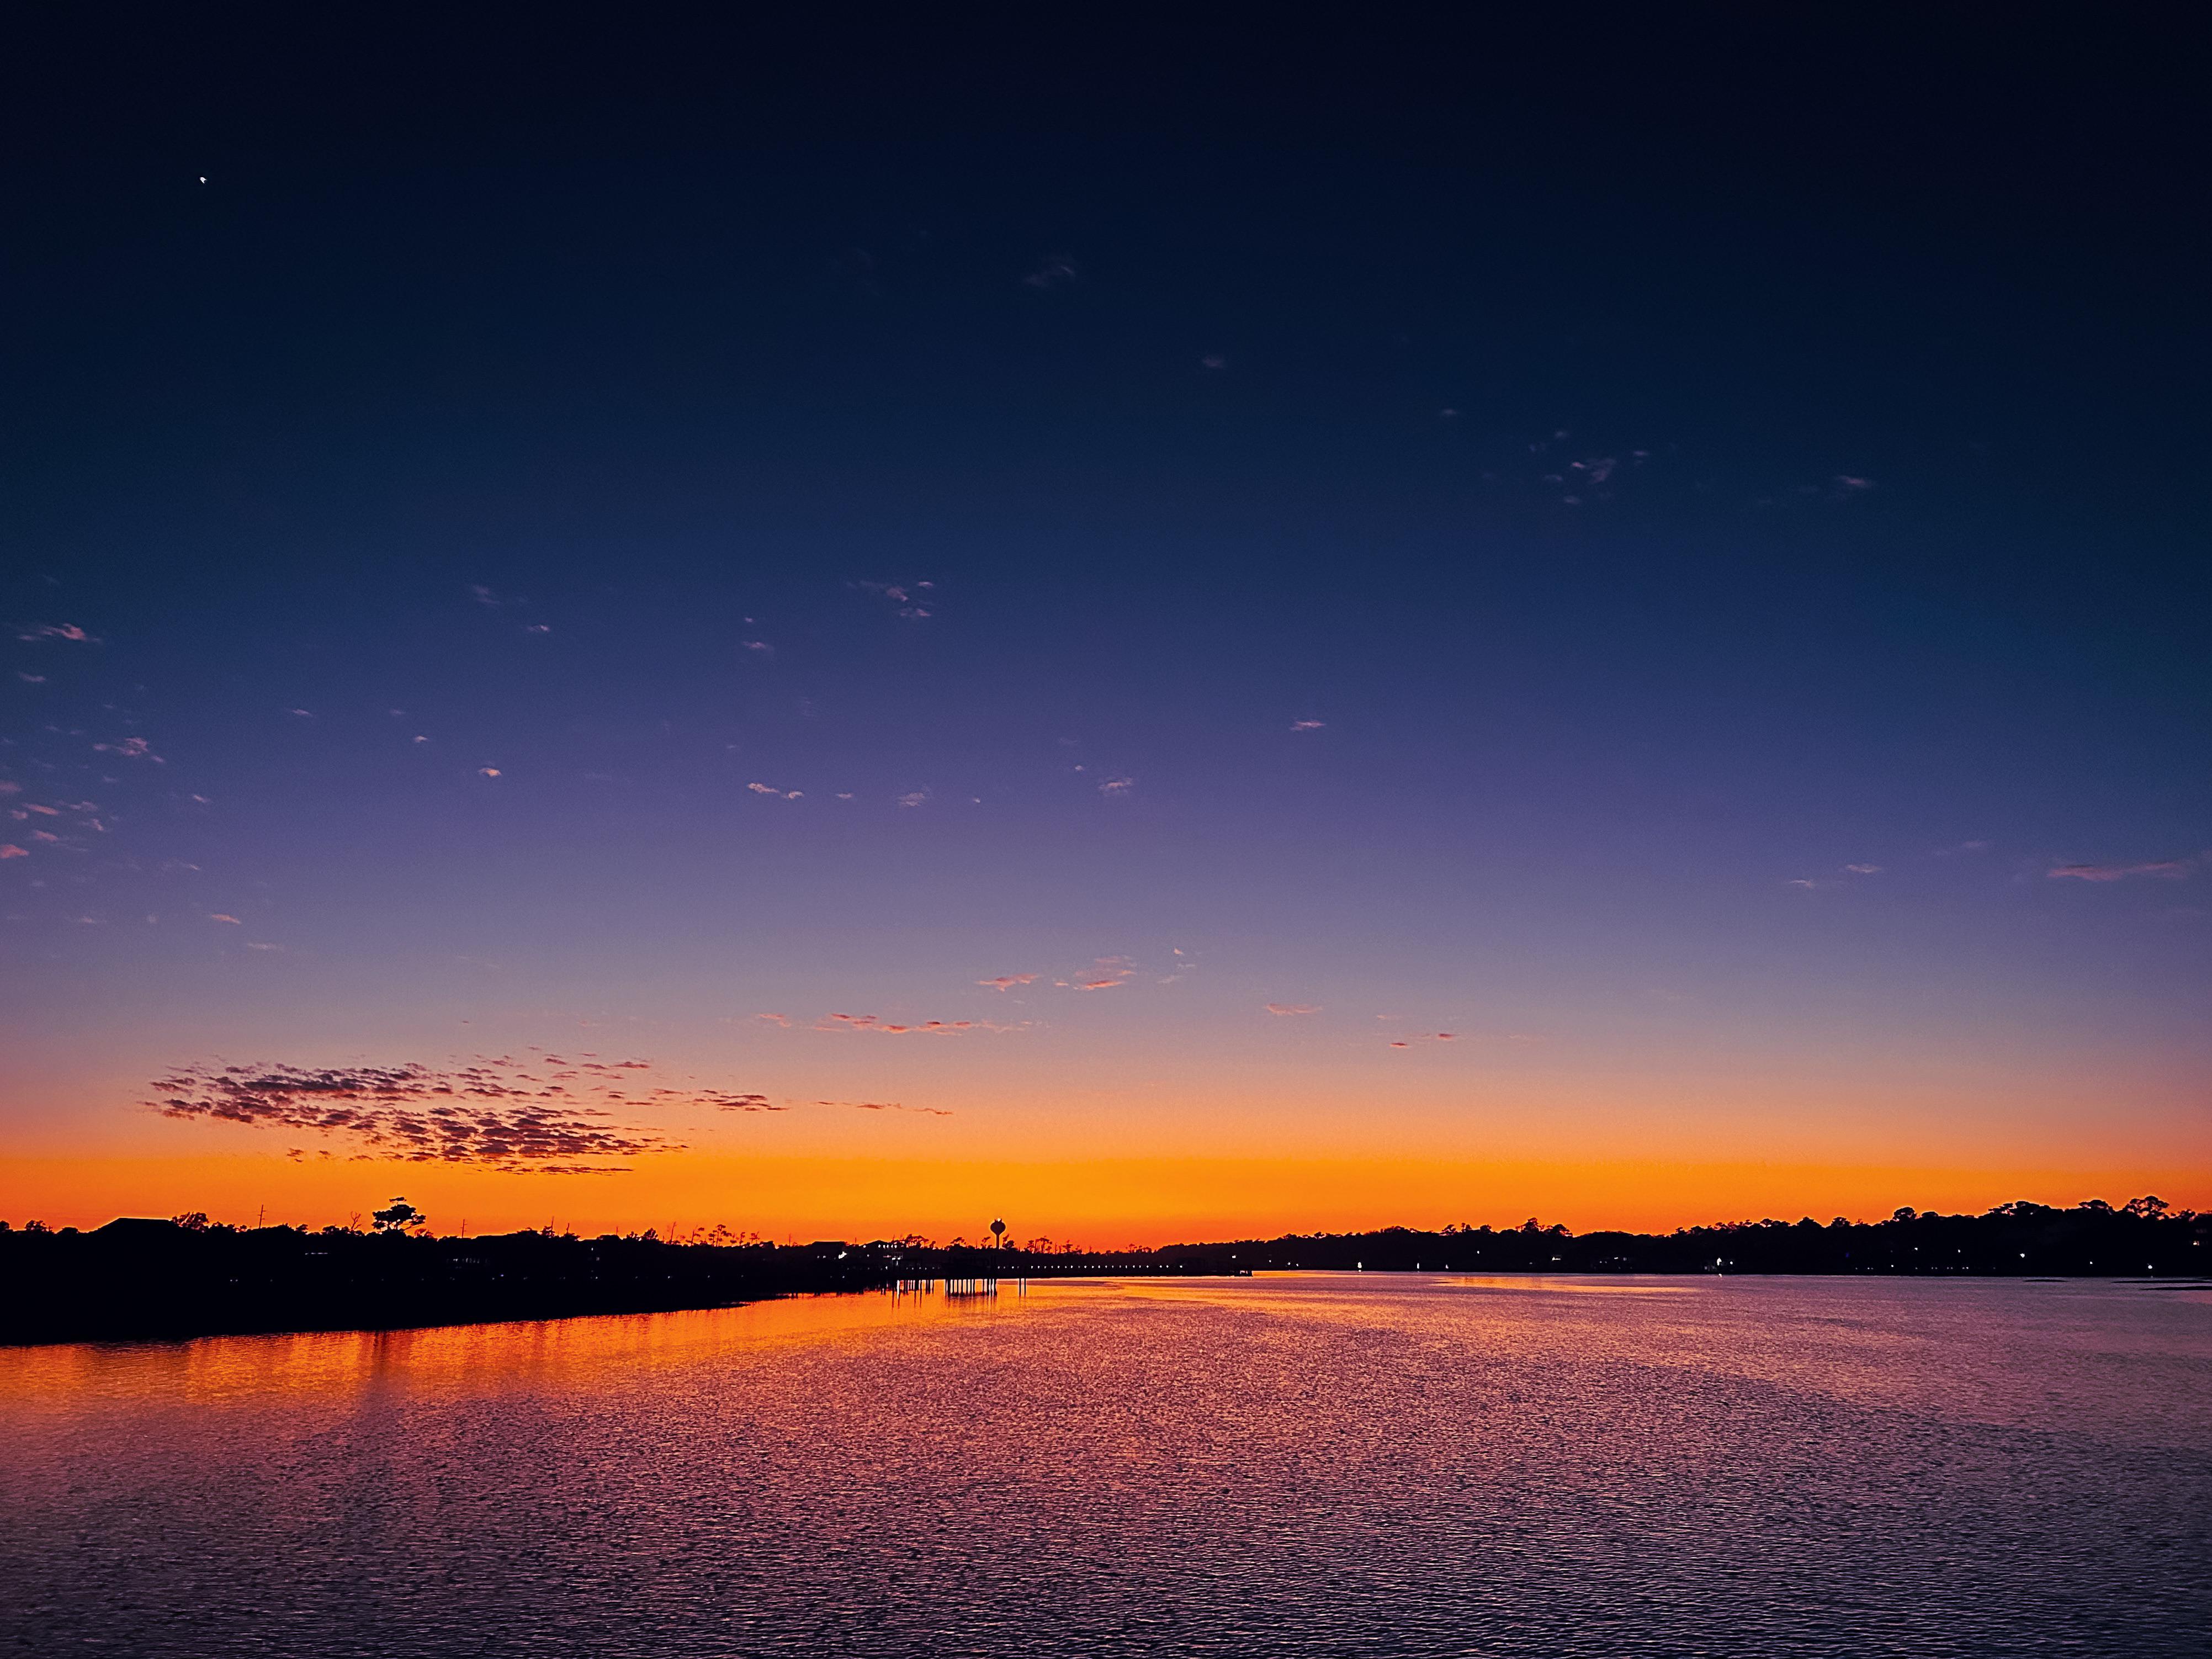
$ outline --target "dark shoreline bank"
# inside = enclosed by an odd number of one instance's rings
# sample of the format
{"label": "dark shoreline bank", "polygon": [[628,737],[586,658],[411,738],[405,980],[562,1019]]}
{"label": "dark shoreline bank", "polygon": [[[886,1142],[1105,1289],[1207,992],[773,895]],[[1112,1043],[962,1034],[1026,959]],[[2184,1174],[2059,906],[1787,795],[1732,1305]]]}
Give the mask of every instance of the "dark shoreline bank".
{"label": "dark shoreline bank", "polygon": [[1976,1216],[1899,1212],[1879,1224],[1766,1221],[1681,1230],[1671,1234],[1571,1233],[1563,1227],[1407,1229],[1164,1246],[1150,1250],[1042,1254],[879,1241],[866,1244],[677,1243],[647,1236],[582,1238],[544,1231],[469,1237],[431,1237],[278,1227],[240,1229],[127,1218],[92,1231],[0,1231],[0,1345],[187,1339],[204,1335],[400,1328],[712,1308],[792,1295],[877,1289],[902,1281],[1123,1275],[1215,1276],[1273,1270],[1489,1273],[2212,1278],[2212,1218],[2144,1199],[2118,1208],[2095,1201],[2064,1210],[2021,1202]]}
{"label": "dark shoreline bank", "polygon": [[538,1231],[494,1236],[434,1237],[284,1227],[240,1229],[126,1218],[91,1231],[0,1231],[0,1346],[91,1341],[173,1340],[213,1335],[407,1328],[717,1308],[782,1297],[885,1288],[904,1279],[941,1280],[1206,1272],[1144,1251],[1028,1257],[1019,1251],[915,1249],[900,1244],[677,1243],[647,1236],[588,1238]]}

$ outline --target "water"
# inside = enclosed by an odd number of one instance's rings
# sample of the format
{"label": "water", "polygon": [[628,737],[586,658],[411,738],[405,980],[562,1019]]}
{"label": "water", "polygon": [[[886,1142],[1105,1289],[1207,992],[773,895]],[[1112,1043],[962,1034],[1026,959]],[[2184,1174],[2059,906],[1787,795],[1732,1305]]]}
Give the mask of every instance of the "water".
{"label": "water", "polygon": [[214,1340],[184,1345],[0,1350],[0,1651],[208,1656],[1016,1655],[1943,1656],[2212,1654],[2212,1292],[2112,1284],[1780,1280],[1526,1280],[1291,1274],[1255,1280],[1051,1285],[985,1303],[870,1295],[718,1311],[404,1333]]}

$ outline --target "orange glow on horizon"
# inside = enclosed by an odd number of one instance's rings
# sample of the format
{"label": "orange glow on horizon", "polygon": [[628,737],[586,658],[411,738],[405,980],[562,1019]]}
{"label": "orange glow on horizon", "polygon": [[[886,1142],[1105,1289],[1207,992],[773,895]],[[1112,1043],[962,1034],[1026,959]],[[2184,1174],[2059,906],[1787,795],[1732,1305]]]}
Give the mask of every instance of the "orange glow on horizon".
{"label": "orange glow on horizon", "polygon": [[1531,1215],[1583,1232],[1613,1228],[1650,1231],[1729,1219],[1885,1217],[1899,1206],[1972,1213],[2016,1198],[2059,1205],[2154,1192],[2179,1207],[2212,1204],[2212,1170],[2118,1164],[2102,1169],[1626,1158],[1575,1160],[1171,1157],[1019,1160],[691,1155],[644,1160],[628,1175],[592,1176],[507,1174],[462,1165],[337,1160],[301,1164],[268,1155],[11,1158],[0,1173],[0,1218],[90,1228],[121,1214],[167,1215],[195,1209],[236,1224],[346,1223],[402,1192],[431,1215],[434,1231],[493,1232],[550,1224],[586,1234],[658,1228],[666,1234],[720,1224],[779,1242],[894,1237],[977,1237],[994,1215],[1006,1218],[1011,1238],[1104,1248],[1401,1225],[1433,1230],[1452,1223],[1512,1226]]}

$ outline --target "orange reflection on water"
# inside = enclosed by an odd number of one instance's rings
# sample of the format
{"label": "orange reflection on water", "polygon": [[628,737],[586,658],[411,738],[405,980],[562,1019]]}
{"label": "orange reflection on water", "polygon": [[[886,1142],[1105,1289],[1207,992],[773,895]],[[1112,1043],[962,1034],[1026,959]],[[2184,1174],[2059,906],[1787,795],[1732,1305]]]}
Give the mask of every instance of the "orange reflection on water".
{"label": "orange reflection on water", "polygon": [[399,1382],[416,1393],[474,1394],[538,1383],[587,1384],[594,1374],[630,1377],[657,1369],[710,1363],[717,1357],[792,1345],[852,1343],[894,1328],[988,1316],[1026,1297],[1011,1285],[1000,1297],[963,1297],[907,1290],[787,1297],[719,1309],[389,1330],[299,1333],[211,1337],[177,1342],[95,1343],[0,1348],[0,1397],[15,1401],[211,1403],[262,1395],[327,1395]]}
{"label": "orange reflection on water", "polygon": [[[1960,1653],[2082,1651],[2174,1652],[2203,1625],[2200,1497],[2212,1451],[2212,1322],[2204,1305],[2150,1287],[1984,1280],[1576,1279],[1376,1273],[1048,1283],[973,1299],[872,1294],[684,1313],[436,1329],[0,1352],[0,1570],[19,1646],[46,1653],[94,1644],[164,1659],[219,1651],[392,1659],[466,1650],[495,1655],[1037,1653],[1620,1652],[1626,1630],[1650,1634],[1636,1650],[1796,1656],[1923,1650],[1934,1628]],[[2123,1639],[2081,1635],[2087,1606]],[[2061,1533],[2092,1501],[2103,1521]]]}

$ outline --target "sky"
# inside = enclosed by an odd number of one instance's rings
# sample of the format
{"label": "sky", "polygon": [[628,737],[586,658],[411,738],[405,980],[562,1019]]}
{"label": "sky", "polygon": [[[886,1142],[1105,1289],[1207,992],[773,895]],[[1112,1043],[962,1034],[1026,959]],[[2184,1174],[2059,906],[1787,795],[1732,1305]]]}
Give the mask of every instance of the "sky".
{"label": "sky", "polygon": [[0,569],[0,1217],[91,1226],[119,1213],[342,1222],[404,1193],[442,1230],[731,1227],[777,1239],[980,1234],[1103,1245],[1396,1224],[1633,1225],[2134,1196],[2212,1206],[2212,654],[2205,652],[2205,315],[2186,163],[2203,41],[2135,13],[1990,36],[1940,11],[1907,38],[1716,13],[1298,38],[1207,23],[630,22],[617,37],[345,9],[276,27],[45,38],[9,71]]}

